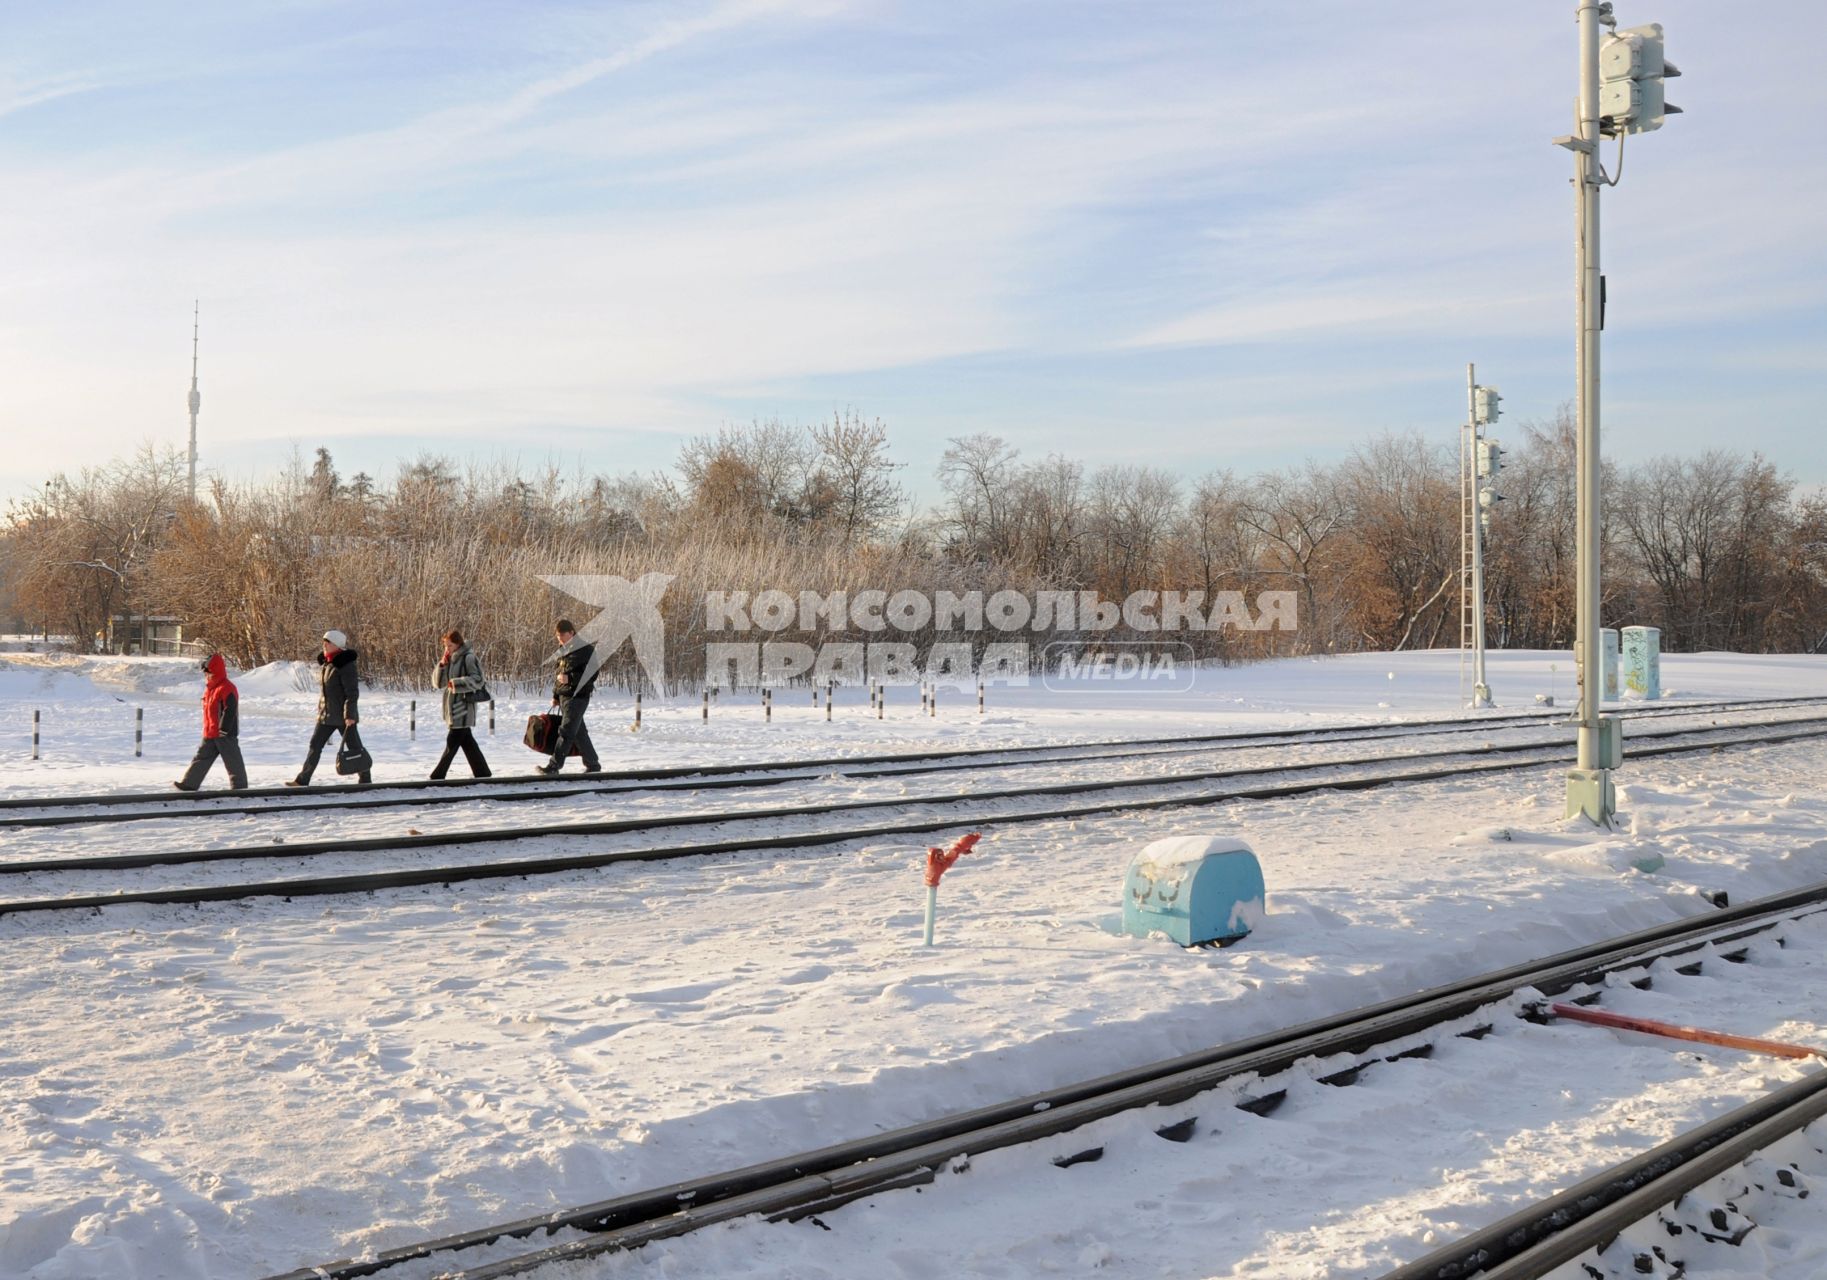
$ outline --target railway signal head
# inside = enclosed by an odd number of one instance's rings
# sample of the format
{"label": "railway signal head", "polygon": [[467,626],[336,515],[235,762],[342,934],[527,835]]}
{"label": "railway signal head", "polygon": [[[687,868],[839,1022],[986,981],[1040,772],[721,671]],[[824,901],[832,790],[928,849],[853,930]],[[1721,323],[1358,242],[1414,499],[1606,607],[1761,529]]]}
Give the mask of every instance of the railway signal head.
{"label": "railway signal head", "polygon": [[1502,470],[1503,449],[1496,440],[1484,439],[1477,442],[1477,474],[1481,477],[1494,479]]}
{"label": "railway signal head", "polygon": [[1666,60],[1662,25],[1652,23],[1624,30],[1607,37],[1600,48],[1600,102],[1601,130],[1610,135],[1647,132],[1659,129],[1667,115],[1681,113],[1681,109],[1665,101],[1664,79],[1680,75],[1679,69]]}
{"label": "railway signal head", "polygon": [[1475,419],[1479,425],[1488,425],[1493,423],[1501,416],[1500,405],[1502,398],[1496,387],[1477,386],[1475,390]]}

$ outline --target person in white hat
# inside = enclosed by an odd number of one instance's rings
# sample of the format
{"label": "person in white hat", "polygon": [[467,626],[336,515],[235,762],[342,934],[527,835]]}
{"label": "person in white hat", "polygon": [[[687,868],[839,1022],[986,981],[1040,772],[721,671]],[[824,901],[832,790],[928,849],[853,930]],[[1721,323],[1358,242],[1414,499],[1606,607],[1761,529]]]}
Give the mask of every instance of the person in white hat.
{"label": "person in white hat", "polygon": [[331,629],[322,634],[322,651],[316,660],[319,665],[320,693],[317,722],[312,734],[307,756],[297,776],[288,782],[287,786],[307,786],[319,761],[323,748],[333,734],[340,734],[343,742],[338,756],[352,758],[357,762],[357,781],[364,784],[371,782],[371,761],[361,743],[357,727],[359,684],[356,666],[358,652],[348,647],[347,635],[339,629]]}

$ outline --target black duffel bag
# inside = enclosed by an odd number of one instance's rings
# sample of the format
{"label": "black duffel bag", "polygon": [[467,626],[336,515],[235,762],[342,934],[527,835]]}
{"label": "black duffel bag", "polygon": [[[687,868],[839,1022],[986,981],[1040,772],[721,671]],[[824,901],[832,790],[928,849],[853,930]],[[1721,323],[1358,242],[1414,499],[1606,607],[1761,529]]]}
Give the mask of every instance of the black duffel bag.
{"label": "black duffel bag", "polygon": [[[550,755],[557,740],[561,717],[559,713],[549,712],[529,715],[526,732],[523,740],[526,746],[541,754]],[[581,755],[581,750],[574,741],[568,753],[572,758]]]}

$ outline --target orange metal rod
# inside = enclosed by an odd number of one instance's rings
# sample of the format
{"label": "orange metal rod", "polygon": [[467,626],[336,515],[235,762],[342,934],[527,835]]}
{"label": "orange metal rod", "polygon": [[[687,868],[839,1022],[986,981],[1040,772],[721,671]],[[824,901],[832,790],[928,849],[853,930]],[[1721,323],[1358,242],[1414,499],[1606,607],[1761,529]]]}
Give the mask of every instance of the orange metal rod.
{"label": "orange metal rod", "polygon": [[1607,1027],[1720,1046],[1794,1059],[1827,1056],[1827,1050],[1667,1023],[1556,1002],[1549,1008],[1558,1017]]}

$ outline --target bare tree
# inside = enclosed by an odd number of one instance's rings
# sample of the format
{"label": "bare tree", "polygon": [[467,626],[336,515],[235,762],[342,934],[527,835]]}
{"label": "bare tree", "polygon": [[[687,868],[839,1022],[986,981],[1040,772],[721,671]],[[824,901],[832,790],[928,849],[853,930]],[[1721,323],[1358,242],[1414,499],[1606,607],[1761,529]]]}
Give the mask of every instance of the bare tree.
{"label": "bare tree", "polygon": [[45,485],[43,492],[14,505],[8,519],[21,574],[15,585],[20,604],[30,612],[56,621],[86,645],[100,643],[109,633],[112,619],[132,614],[145,615],[150,597],[144,569],[177,515],[186,487],[186,466],[174,449],[159,450],[148,443],[131,458],[84,470],[75,477],[59,474]]}
{"label": "bare tree", "polygon": [[1011,567],[1057,587],[1088,587],[1091,569],[1087,563],[1087,497],[1082,464],[1053,454],[1046,460],[1021,467],[1014,478],[1011,493],[1003,499],[1001,542],[1005,544],[1001,557]]}
{"label": "bare tree", "polygon": [[1170,474],[1160,469],[1113,465],[1099,470],[1092,479],[1089,528],[1098,552],[1098,586],[1105,595],[1120,600],[1135,591],[1160,582],[1164,561],[1165,543],[1180,514],[1178,484]]}
{"label": "bare tree", "polygon": [[1788,530],[1791,483],[1759,456],[1745,458],[1715,450],[1697,459],[1659,458],[1627,474],[1612,507],[1634,553],[1635,562],[1652,585],[1656,612],[1670,649],[1760,647],[1778,591],[1779,550]]}
{"label": "bare tree", "polygon": [[1346,505],[1335,476],[1322,468],[1310,463],[1304,467],[1263,475],[1251,486],[1241,519],[1263,539],[1263,572],[1292,584],[1301,594],[1302,612],[1296,650],[1309,653],[1322,644],[1331,649],[1340,641],[1341,613],[1331,608],[1336,580],[1327,572],[1346,520]]}
{"label": "bare tree", "polygon": [[739,428],[725,427],[712,436],[694,438],[682,449],[677,466],[685,482],[685,496],[699,518],[750,524],[769,518],[801,525],[813,516],[813,448],[805,433],[775,419]]}
{"label": "bare tree", "polygon": [[1013,551],[1012,522],[1009,510],[1018,452],[998,436],[983,433],[952,439],[943,454],[936,474],[949,500],[942,520],[954,555],[961,559],[978,561],[1007,559]]}
{"label": "bare tree", "polygon": [[844,546],[854,546],[876,535],[895,522],[905,504],[905,495],[892,476],[902,466],[889,458],[887,429],[879,419],[867,422],[852,411],[810,430],[817,453],[815,467],[822,488],[829,489],[828,523]]}
{"label": "bare tree", "polygon": [[1352,594],[1358,629],[1370,648],[1403,650],[1418,638],[1430,646],[1441,634],[1459,602],[1453,587],[1461,563],[1455,463],[1444,447],[1430,445],[1422,436],[1385,435],[1355,450],[1341,470],[1340,494],[1349,511],[1349,561],[1355,588]]}

